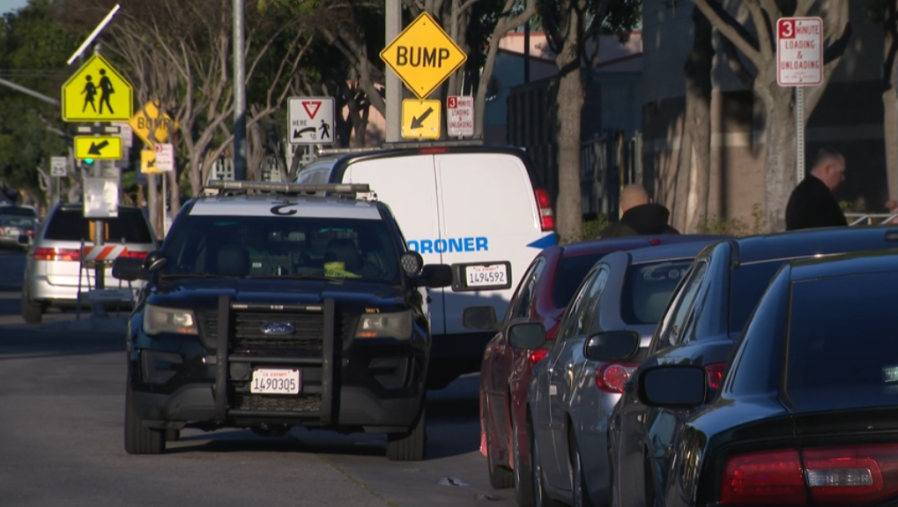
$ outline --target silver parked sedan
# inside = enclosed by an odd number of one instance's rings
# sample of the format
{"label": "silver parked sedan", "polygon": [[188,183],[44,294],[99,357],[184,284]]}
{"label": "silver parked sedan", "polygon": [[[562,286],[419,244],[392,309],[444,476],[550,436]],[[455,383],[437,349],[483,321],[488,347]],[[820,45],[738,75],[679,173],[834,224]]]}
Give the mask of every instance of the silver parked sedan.
{"label": "silver parked sedan", "polygon": [[605,343],[613,336],[614,342],[624,344],[619,357],[630,357],[638,347],[647,345],[672,293],[698,253],[707,245],[718,240],[698,240],[691,242],[612,253],[599,260],[586,277],[565,312],[554,342],[546,342],[541,323],[525,323],[510,327],[509,332],[512,347],[524,349],[552,347],[548,354],[534,369],[528,391],[527,423],[531,461],[527,504],[546,506],[558,501],[575,506],[607,505],[610,500],[609,466],[606,453],[607,416],[620,398],[624,384],[639,363],[619,362],[600,362],[590,358],[589,348]]}
{"label": "silver parked sedan", "polygon": [[[82,203],[57,204],[48,214],[28,251],[23,287],[22,316],[27,323],[41,323],[43,313],[50,307],[75,307],[79,301],[79,288],[81,292],[80,303],[86,305],[86,294],[95,284],[94,269],[90,263],[82,262],[82,246],[90,247],[94,246],[95,231],[94,222],[84,217]],[[158,242],[144,214],[136,207],[120,206],[117,217],[106,221],[106,233],[104,243],[111,247],[126,247],[125,256],[143,258],[149,252],[156,249]],[[104,264],[104,288],[128,287],[128,282],[121,282],[112,276],[112,256],[106,253]],[[138,285],[132,284],[132,288],[139,289]]]}
{"label": "silver parked sedan", "polygon": [[34,236],[37,228],[37,219],[31,217],[7,215],[0,215],[0,247],[15,248],[27,248]]}

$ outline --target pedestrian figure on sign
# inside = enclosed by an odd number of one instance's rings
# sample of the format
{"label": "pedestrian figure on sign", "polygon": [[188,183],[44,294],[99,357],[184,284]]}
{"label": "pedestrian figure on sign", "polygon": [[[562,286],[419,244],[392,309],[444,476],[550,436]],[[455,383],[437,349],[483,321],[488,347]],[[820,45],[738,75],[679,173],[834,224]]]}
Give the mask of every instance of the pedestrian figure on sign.
{"label": "pedestrian figure on sign", "polygon": [[94,102],[97,91],[97,87],[93,84],[91,75],[86,75],[86,84],[84,90],[80,93],[85,95],[85,101],[81,112],[85,112],[88,105],[90,105],[93,111],[96,112],[96,107]]}
{"label": "pedestrian figure on sign", "polygon": [[326,123],[324,119],[322,119],[319,129],[321,132],[320,137],[321,135],[321,139],[328,138],[330,138],[329,129],[329,125],[327,124]]}
{"label": "pedestrian figure on sign", "polygon": [[787,231],[803,229],[848,226],[847,220],[833,193],[845,179],[846,161],[844,156],[836,150],[831,148],[822,148],[818,152],[810,172],[803,181],[797,185],[790,196],[785,213]]}
{"label": "pedestrian figure on sign", "polygon": [[106,74],[105,69],[101,69],[99,72],[102,77],[99,82],[99,85],[101,92],[99,108],[100,107],[99,113],[103,114],[103,104],[106,104],[110,113],[114,114],[114,111],[110,103],[110,97],[114,92],[114,90],[111,81]]}

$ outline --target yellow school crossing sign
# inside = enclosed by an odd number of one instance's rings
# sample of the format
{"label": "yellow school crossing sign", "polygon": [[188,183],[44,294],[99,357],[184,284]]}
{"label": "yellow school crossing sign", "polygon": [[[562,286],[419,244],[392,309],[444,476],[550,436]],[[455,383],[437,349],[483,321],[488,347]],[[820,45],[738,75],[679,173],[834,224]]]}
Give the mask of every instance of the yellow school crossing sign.
{"label": "yellow school crossing sign", "polygon": [[133,115],[133,87],[102,55],[95,54],[70,77],[62,86],[62,119],[67,122],[98,122],[129,121]]}

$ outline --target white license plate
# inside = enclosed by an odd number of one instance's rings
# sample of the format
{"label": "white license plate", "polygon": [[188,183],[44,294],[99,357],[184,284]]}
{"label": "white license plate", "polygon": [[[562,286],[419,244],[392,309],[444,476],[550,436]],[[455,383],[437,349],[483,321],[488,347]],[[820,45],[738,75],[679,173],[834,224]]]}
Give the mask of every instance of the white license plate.
{"label": "white license plate", "polygon": [[294,369],[257,369],[253,371],[251,383],[251,393],[258,394],[298,394],[301,389],[301,377],[300,370]]}
{"label": "white license plate", "polygon": [[469,287],[488,286],[503,285],[507,284],[507,268],[505,264],[494,264],[490,265],[466,266],[466,285]]}

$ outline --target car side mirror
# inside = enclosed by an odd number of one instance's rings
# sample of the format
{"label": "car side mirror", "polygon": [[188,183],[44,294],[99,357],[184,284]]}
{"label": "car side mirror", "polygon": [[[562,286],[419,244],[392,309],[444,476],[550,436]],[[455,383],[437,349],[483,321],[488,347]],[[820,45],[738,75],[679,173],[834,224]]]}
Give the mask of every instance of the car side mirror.
{"label": "car side mirror", "polygon": [[112,270],[112,276],[118,279],[132,282],[138,280],[143,280],[147,281],[150,277],[148,271],[144,269],[144,261],[136,258],[122,257],[118,257],[113,261]]}
{"label": "car side mirror", "polygon": [[587,359],[604,362],[626,361],[631,359],[638,353],[641,340],[640,336],[636,332],[622,331],[612,331],[599,333],[591,336],[584,346],[584,355]]}
{"label": "car side mirror", "polygon": [[691,408],[696,407],[704,403],[707,391],[707,374],[703,367],[688,365],[661,365],[648,368],[639,373],[637,395],[640,402],[649,407],[672,408]]}
{"label": "car side mirror", "polygon": [[462,314],[463,324],[466,328],[483,331],[496,329],[497,319],[495,308],[488,305],[486,306],[478,306],[465,308]]}
{"label": "car side mirror", "polygon": [[540,349],[546,344],[545,328],[541,322],[525,322],[509,326],[507,332],[509,345],[514,349],[527,350]]}
{"label": "car side mirror", "polygon": [[165,267],[167,263],[167,257],[164,252],[157,250],[149,252],[142,264],[144,269],[149,272],[153,272],[158,271]]}
{"label": "car side mirror", "polygon": [[412,251],[407,251],[400,258],[401,267],[407,276],[414,278],[420,275],[424,266],[424,262],[423,258],[419,253]]}

